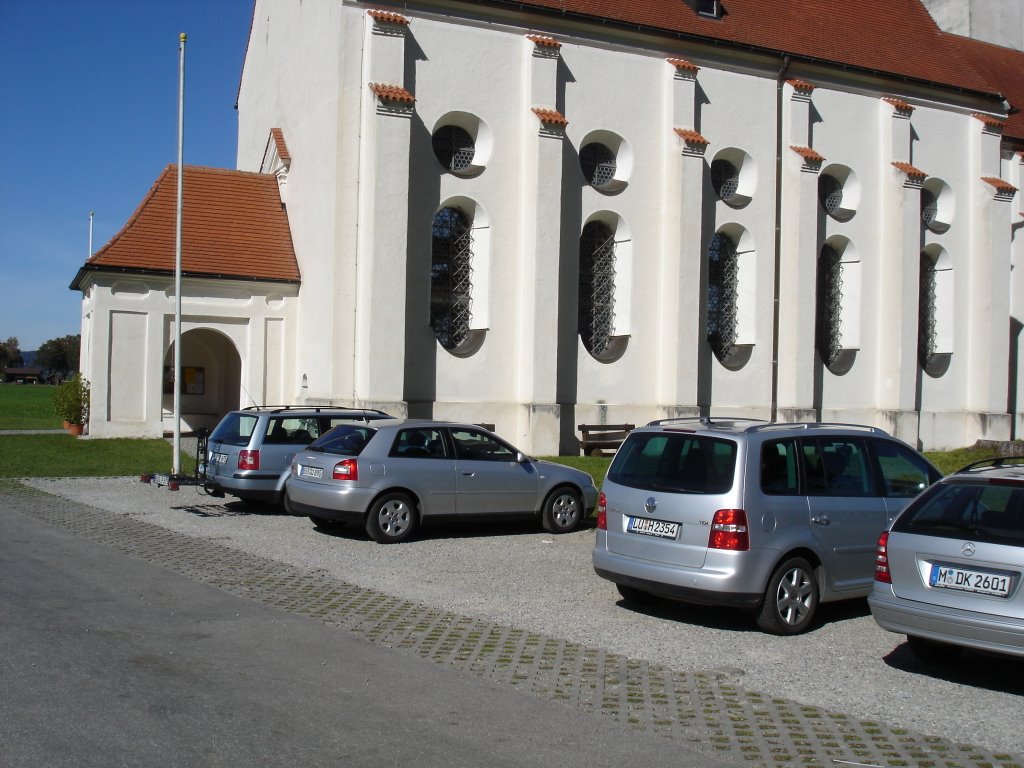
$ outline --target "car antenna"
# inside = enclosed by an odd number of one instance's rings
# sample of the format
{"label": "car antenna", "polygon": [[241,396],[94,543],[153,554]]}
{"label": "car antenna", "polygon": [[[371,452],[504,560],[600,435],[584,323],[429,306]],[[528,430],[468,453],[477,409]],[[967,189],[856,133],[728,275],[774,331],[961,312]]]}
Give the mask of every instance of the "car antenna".
{"label": "car antenna", "polygon": [[254,407],[258,410],[260,410],[260,407],[248,391],[244,386],[240,384],[241,389],[252,403]]}

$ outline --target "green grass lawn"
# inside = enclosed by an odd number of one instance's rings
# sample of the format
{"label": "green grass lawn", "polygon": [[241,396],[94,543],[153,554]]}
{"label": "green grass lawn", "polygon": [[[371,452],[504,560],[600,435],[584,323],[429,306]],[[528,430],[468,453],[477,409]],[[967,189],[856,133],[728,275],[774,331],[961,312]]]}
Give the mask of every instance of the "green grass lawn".
{"label": "green grass lawn", "polygon": [[[172,465],[172,446],[168,441],[160,439],[135,439],[123,438],[90,440],[77,438],[66,434],[48,435],[0,435],[0,477],[95,477],[139,475],[143,472],[169,473]],[[182,453],[180,466],[184,474],[191,475],[194,470],[195,459]]]}
{"label": "green grass lawn", "polygon": [[16,430],[61,429],[61,420],[54,411],[53,400],[56,387],[45,385],[0,384],[0,430]]}

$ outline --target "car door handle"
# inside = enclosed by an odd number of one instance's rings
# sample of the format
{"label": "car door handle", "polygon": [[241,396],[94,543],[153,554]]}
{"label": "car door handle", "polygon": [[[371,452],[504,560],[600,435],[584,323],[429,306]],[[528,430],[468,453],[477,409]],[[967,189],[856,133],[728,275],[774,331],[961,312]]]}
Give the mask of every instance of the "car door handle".
{"label": "car door handle", "polygon": [[475,476],[475,472],[471,471],[464,471],[461,473],[465,476],[470,477]]}
{"label": "car door handle", "polygon": [[827,515],[821,515],[819,516],[812,516],[811,521],[812,523],[824,526],[827,526],[831,523]]}

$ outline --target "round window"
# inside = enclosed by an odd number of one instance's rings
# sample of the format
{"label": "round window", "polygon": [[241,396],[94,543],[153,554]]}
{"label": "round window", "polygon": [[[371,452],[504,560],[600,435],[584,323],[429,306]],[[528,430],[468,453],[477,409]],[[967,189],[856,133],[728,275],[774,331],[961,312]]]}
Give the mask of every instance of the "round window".
{"label": "round window", "polygon": [[822,174],[819,179],[819,198],[822,206],[829,215],[835,216],[842,210],[843,198],[843,188],[841,183],[834,177],[827,174]]}
{"label": "round window", "polygon": [[717,159],[712,162],[710,170],[712,185],[719,198],[726,202],[734,199],[738,193],[740,174],[736,166],[730,161],[723,159]]}
{"label": "round window", "polygon": [[461,173],[469,169],[472,165],[475,154],[475,143],[471,135],[463,128],[453,125],[446,125],[441,127],[433,134],[432,141],[433,150],[439,162],[448,170],[455,173]]}
{"label": "round window", "polygon": [[579,153],[581,168],[585,178],[590,185],[596,187],[604,187],[613,181],[616,171],[616,158],[613,152],[604,144],[595,142],[583,146]]}

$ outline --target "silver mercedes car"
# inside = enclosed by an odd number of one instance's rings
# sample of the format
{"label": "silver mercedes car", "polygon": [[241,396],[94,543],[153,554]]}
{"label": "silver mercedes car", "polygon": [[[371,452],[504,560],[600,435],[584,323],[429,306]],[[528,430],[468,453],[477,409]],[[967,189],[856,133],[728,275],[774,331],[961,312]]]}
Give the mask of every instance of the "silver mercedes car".
{"label": "silver mercedes car", "polygon": [[874,619],[884,630],[907,635],[910,649],[925,661],[949,661],[967,647],[1024,657],[1024,457],[1005,457],[977,462],[944,478],[914,501],[879,539],[876,556],[875,583],[868,600]]}
{"label": "silver mercedes car", "polygon": [[598,492],[589,474],[566,466],[532,459],[488,430],[475,425],[424,420],[381,420],[360,424],[352,423],[335,427],[295,455],[286,485],[285,506],[293,514],[307,515],[320,526],[343,521],[360,526],[378,543],[395,543],[407,540],[420,525],[443,519],[538,517],[546,531],[559,534],[575,530],[596,505]]}

